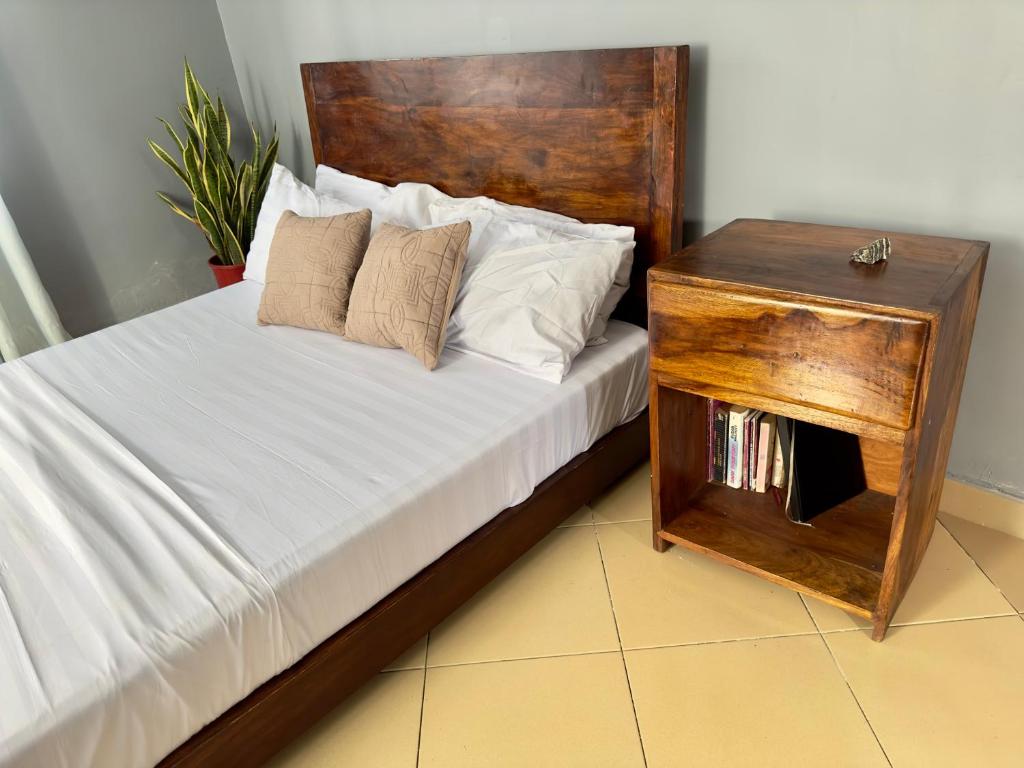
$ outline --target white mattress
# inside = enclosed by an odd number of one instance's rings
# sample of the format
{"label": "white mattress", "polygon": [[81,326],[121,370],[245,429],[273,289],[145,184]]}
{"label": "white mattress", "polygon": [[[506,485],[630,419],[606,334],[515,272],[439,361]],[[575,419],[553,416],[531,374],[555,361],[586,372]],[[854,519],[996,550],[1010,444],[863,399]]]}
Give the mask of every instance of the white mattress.
{"label": "white mattress", "polygon": [[525,499],[538,483],[615,426],[637,415],[646,404],[646,332],[618,322],[609,325],[607,345],[585,350],[560,386],[534,379],[483,360],[447,350],[433,373],[402,351],[374,349],[321,333],[254,324],[260,286],[246,282],[0,367],[0,766],[150,766],[224,710],[295,661],[506,507]]}

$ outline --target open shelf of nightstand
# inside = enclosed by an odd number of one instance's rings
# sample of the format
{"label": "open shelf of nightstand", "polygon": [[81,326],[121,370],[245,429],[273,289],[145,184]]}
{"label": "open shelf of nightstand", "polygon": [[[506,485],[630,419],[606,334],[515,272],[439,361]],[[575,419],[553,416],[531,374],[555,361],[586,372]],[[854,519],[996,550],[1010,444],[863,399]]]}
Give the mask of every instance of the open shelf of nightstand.
{"label": "open shelf of nightstand", "polygon": [[816,517],[810,527],[791,523],[772,495],[739,490],[708,482],[679,510],[665,510],[671,517],[657,534],[662,539],[711,556],[829,602],[868,618],[877,604],[895,504],[894,496],[870,490]]}
{"label": "open shelf of nightstand", "polygon": [[[781,502],[773,492],[759,493],[708,481],[708,402],[703,386],[695,393],[679,378],[667,377],[652,389],[659,414],[654,472],[658,491],[656,540],[690,549],[824,601],[864,618],[873,619],[880,603],[886,559],[891,541],[904,448],[904,442],[878,438],[872,426],[849,419],[838,421],[833,414],[803,407],[796,413],[804,420],[835,428],[841,426],[858,435],[868,490],[814,517],[808,526],[789,521]],[[736,404],[794,417],[792,404],[734,392]]]}

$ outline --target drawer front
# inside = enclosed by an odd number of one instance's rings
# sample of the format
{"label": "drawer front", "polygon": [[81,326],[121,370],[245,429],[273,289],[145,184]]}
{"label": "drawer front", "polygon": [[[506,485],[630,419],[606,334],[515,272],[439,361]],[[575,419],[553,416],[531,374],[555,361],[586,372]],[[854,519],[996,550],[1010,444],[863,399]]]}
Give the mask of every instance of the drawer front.
{"label": "drawer front", "polygon": [[802,304],[672,284],[652,283],[650,287],[650,325],[652,369],[691,381],[801,404],[900,429],[911,427],[919,372],[927,336],[927,322],[851,310]]}

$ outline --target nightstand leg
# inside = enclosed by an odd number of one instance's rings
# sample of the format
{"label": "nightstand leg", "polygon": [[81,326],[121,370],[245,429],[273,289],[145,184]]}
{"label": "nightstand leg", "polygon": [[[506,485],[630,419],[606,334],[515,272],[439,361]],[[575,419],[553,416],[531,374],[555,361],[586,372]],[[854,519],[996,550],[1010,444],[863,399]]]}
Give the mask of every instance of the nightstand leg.
{"label": "nightstand leg", "polygon": [[653,535],[653,546],[655,550],[659,552],[663,552],[667,550],[672,544],[658,536],[656,530]]}
{"label": "nightstand leg", "polygon": [[871,636],[872,640],[876,642],[881,642],[884,638],[889,627],[889,621],[885,618],[878,618],[873,620],[873,628]]}

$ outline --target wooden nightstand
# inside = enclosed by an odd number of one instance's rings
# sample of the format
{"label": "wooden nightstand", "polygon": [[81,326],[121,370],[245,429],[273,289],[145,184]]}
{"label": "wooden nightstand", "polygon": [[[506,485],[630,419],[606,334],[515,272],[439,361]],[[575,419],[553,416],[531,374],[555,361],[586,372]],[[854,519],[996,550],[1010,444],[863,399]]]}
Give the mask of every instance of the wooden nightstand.
{"label": "wooden nightstand", "polygon": [[[988,243],[867,230],[760,220],[736,220],[651,269],[648,274],[653,518],[655,546],[681,545],[817,598],[872,621],[874,639],[881,641],[930,541],[943,482],[988,250]],[[817,516],[809,527],[790,523],[772,495],[734,489],[707,481],[707,398],[713,398],[857,434],[869,490]],[[887,263],[870,266],[848,262],[851,251],[883,235],[891,238],[892,255]]]}

